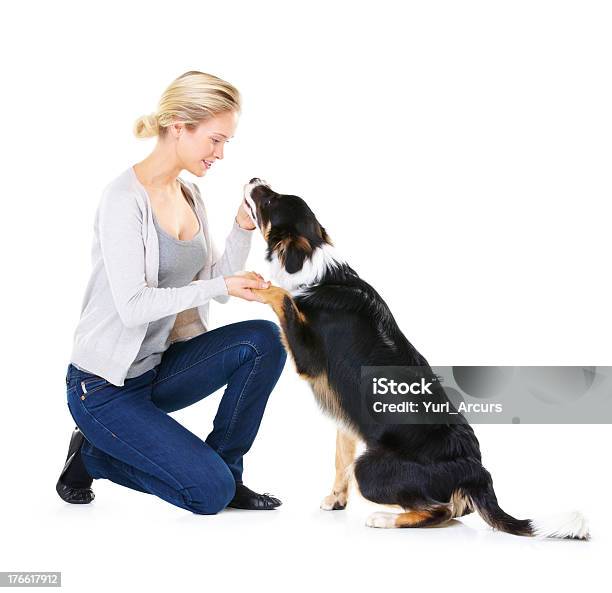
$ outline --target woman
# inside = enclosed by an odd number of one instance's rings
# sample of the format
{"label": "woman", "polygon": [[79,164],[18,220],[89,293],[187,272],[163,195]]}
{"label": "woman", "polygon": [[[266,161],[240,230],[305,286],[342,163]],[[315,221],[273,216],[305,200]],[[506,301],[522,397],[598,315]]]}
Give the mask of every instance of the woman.
{"label": "woman", "polygon": [[[254,225],[241,204],[220,257],[210,238],[205,207],[197,186],[177,176],[184,169],[201,178],[223,153],[224,143],[233,136],[240,112],[240,95],[233,86],[215,76],[191,70],[178,78],[164,91],[157,113],[136,120],[136,137],[159,136],[151,154],[106,185],[96,213],[91,276],[86,290],[66,378],[68,407],[77,426],[71,438],[66,463],[55,488],[62,499],[70,503],[90,503],[94,498],[91,480],[104,478],[130,488],[155,495],[172,504],[199,514],[215,514],[227,506],[267,511],[282,504],[276,497],[251,491],[242,482],[243,458],[256,436],[268,398],[283,369],[286,357],[277,325],[267,320],[247,320],[208,331],[208,300],[227,301],[231,296],[258,301],[251,289],[269,286],[258,273],[240,273],[249,250]],[[227,384],[211,430],[204,442],[167,414],[191,405]]]}

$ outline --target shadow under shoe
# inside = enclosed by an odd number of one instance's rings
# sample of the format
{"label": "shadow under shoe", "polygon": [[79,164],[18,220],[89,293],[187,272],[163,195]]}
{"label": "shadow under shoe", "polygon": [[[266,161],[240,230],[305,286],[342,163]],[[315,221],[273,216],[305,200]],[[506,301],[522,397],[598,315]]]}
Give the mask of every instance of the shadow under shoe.
{"label": "shadow under shoe", "polygon": [[56,486],[56,490],[59,496],[66,502],[73,504],[87,504],[93,501],[95,496],[91,486],[93,480],[87,472],[81,457],[81,448],[85,439],[81,431],[76,427],[72,433],[66,462],[57,482]]}

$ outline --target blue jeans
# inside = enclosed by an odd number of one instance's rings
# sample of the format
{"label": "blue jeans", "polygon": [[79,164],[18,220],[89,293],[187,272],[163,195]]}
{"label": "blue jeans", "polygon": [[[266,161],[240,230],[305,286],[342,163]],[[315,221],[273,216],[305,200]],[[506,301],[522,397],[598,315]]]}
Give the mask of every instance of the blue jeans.
{"label": "blue jeans", "polygon": [[[272,321],[257,319],[222,326],[185,341],[171,344],[156,367],[136,377],[126,379],[124,386],[115,386],[102,377],[81,371],[70,363],[66,377],[68,406],[73,419],[85,437],[81,452],[84,465],[92,478],[106,478],[116,483],[139,491],[153,494],[170,503],[198,514],[214,514],[225,508],[235,494],[236,482],[242,482],[243,456],[250,448],[257,433],[268,398],[285,366],[286,354],[280,338],[280,328]],[[215,417],[212,430],[204,442],[167,414],[188,406],[216,391],[227,384]]]}

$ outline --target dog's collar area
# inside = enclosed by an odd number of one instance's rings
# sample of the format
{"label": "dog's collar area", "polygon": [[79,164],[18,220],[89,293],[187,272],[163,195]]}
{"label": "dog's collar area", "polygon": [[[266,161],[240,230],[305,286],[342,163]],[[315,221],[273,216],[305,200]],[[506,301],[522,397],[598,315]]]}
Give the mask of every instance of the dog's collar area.
{"label": "dog's collar area", "polygon": [[292,287],[290,291],[293,296],[301,296],[310,289],[320,285],[320,282],[316,282],[314,283],[303,283]]}
{"label": "dog's collar area", "polygon": [[346,263],[331,244],[326,244],[316,248],[310,256],[306,258],[300,271],[292,274],[288,274],[279,260],[277,255],[274,251],[269,259],[271,275],[276,284],[288,291],[294,296],[302,295],[315,288],[324,282],[333,268],[341,268]]}

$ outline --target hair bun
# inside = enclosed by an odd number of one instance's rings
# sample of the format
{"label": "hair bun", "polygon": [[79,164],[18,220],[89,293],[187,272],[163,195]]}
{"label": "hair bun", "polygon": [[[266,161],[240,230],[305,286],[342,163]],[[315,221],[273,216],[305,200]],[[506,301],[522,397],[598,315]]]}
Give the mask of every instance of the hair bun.
{"label": "hair bun", "polygon": [[153,113],[140,117],[135,121],[134,128],[134,135],[139,138],[144,138],[157,136],[159,131],[158,118],[157,113]]}

